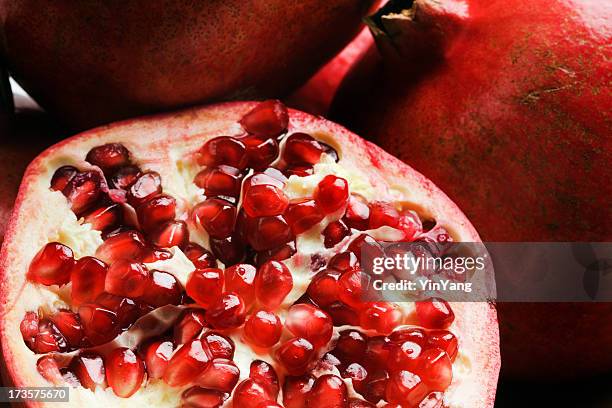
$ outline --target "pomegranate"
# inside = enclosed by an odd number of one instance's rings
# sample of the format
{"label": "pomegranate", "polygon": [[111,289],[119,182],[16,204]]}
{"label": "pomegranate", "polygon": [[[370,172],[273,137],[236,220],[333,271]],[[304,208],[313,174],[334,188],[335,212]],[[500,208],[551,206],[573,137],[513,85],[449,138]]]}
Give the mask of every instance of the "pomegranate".
{"label": "pomegranate", "polygon": [[[306,0],[296,4],[278,0],[261,3],[252,0],[215,3],[193,3],[175,0],[153,8],[145,1],[112,7],[101,1],[80,5],[55,3],[42,7],[35,2],[3,0],[0,4],[3,44],[0,51],[10,70],[27,91],[49,111],[55,113],[73,126],[81,128],[139,114],[212,100],[233,99],[240,96],[267,97],[286,94],[304,81],[348,42],[359,31],[361,19],[375,0],[339,0],[332,3],[324,0]],[[41,68],[53,65],[53,70]]]}
{"label": "pomegranate", "polygon": [[[230,402],[239,407],[368,406],[386,401],[393,404],[403,398],[396,389],[410,386],[403,378],[419,378],[419,388],[409,400],[417,404],[434,393],[449,406],[492,407],[499,363],[496,311],[486,303],[447,303],[438,298],[432,310],[411,303],[365,302],[355,294],[362,288],[352,278],[361,272],[359,246],[376,240],[424,239],[421,221],[434,218],[438,228],[457,241],[478,241],[478,235],[455,205],[429,181],[386,153],[329,121],[289,109],[277,101],[229,103],[116,124],[86,132],[52,147],[35,160],[26,173],[0,259],[2,278],[0,334],[8,379],[17,386],[69,384],[74,406],[147,402],[158,406],[219,406]],[[289,206],[282,211],[276,206],[274,214],[245,211],[242,198],[258,186],[274,186],[255,200],[286,198],[290,202],[309,200],[322,217],[293,232]],[[232,165],[244,180],[237,195],[210,198],[196,181],[203,170]],[[82,211],[81,189],[92,193],[91,209],[105,203],[118,203],[123,217],[101,231],[93,228]],[[348,228],[352,196],[365,206],[386,208],[379,227],[372,229],[367,215],[362,229]],[[270,163],[267,152],[233,148],[250,133],[280,142],[278,156]],[[224,200],[221,206],[235,206],[235,221],[215,224],[216,211],[201,210],[208,200]],[[59,189],[59,180],[74,178],[83,173],[99,175],[97,188]],[[156,224],[182,224],[181,240],[171,236],[161,241]],[[212,245],[228,223],[240,256],[230,247]],[[344,238],[326,246],[328,224],[344,223]],[[407,235],[404,224],[395,221],[412,213],[415,224]],[[270,167],[255,169],[249,166],[261,153]],[[287,175],[295,164],[309,170],[309,175]],[[278,219],[274,228],[263,228],[261,220]],[[108,180],[122,173],[122,182],[112,186]],[[349,293],[339,286],[349,277]],[[401,373],[389,362],[402,361]]]}
{"label": "pomegranate", "polygon": [[[612,148],[610,117],[612,106],[609,92],[600,92],[609,86],[612,7],[606,1],[538,0],[511,2],[483,0],[396,0],[370,19],[380,52],[377,63],[375,52],[359,62],[344,84],[336,102],[336,117],[355,130],[373,136],[375,142],[427,175],[453,198],[472,220],[485,241],[611,241],[612,221],[609,210],[611,170]],[[556,378],[610,371],[612,356],[606,352],[612,341],[610,304],[503,304],[499,304],[504,374],[522,378]],[[562,338],[569,331],[576,332],[571,346],[550,339]],[[574,353],[574,349],[591,349],[588,359]],[[366,84],[377,84],[371,90]]]}

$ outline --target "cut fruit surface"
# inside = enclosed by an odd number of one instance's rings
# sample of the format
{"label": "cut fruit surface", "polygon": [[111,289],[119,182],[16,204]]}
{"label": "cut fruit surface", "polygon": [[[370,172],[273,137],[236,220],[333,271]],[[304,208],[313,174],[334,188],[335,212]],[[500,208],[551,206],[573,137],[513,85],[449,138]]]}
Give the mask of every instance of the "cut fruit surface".
{"label": "cut fruit surface", "polygon": [[[366,242],[426,239],[420,221],[435,219],[436,227],[454,241],[479,242],[478,235],[458,208],[427,179],[387,154],[331,122],[296,111],[277,112],[285,107],[274,101],[274,110],[257,113],[257,102],[224,104],[116,124],[81,134],[47,150],[28,168],[1,255],[3,320],[0,329],[8,378],[17,386],[45,386],[58,381],[74,386],[70,402],[75,406],[205,406],[302,407],[307,400],[311,406],[368,407],[381,401],[397,402],[402,389],[414,388],[410,401],[438,398],[450,407],[492,407],[499,365],[496,311],[487,303],[446,303],[442,299],[416,306],[411,302],[365,302],[361,295],[360,247]],[[71,201],[74,195],[51,187],[67,174],[66,166],[101,177],[93,209],[113,201],[122,208],[122,216],[101,231],[92,226]],[[216,168],[242,181],[238,192],[232,179],[226,195],[199,180],[211,173]],[[279,145],[273,161],[258,143],[236,143],[249,137],[268,138]],[[133,180],[110,180],[129,165]],[[401,217],[411,216],[409,235]],[[401,371],[387,362],[401,361]],[[305,209],[296,210],[297,203],[308,203]],[[296,174],[296,165],[308,171]]]}

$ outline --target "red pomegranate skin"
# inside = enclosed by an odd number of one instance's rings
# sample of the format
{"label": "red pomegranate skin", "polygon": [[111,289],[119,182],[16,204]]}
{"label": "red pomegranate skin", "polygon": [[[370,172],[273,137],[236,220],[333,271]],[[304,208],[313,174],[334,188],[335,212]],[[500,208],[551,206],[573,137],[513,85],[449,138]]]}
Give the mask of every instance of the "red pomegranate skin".
{"label": "red pomegranate skin", "polygon": [[0,0],[1,40],[0,55],[8,61],[9,69],[27,91],[48,110],[56,114],[72,126],[82,128],[144,113],[207,101],[224,99],[276,97],[284,95],[304,81],[348,42],[359,30],[361,18],[375,0],[306,0],[295,3],[282,0],[258,1],[254,0],[204,1],[168,0],[160,1],[132,0],[111,4],[101,0],[78,2],[64,0],[49,2],[43,5],[36,1]]}
{"label": "red pomegranate skin", "polygon": [[[612,3],[598,0],[534,0],[513,2],[490,0],[416,0],[413,11],[417,17],[385,20],[387,32],[393,33],[393,40],[375,28],[380,54],[370,53],[348,75],[334,104],[335,118],[362,134],[372,136],[379,145],[433,179],[459,204],[474,223],[484,241],[609,241],[612,237],[610,202],[612,195],[612,123],[611,70]],[[612,368],[612,304],[524,304],[499,304],[502,340],[502,373],[512,377],[557,379],[606,371]],[[411,1],[397,2],[410,9]],[[571,332],[571,344],[564,341]],[[589,350],[588,356],[575,350]]]}

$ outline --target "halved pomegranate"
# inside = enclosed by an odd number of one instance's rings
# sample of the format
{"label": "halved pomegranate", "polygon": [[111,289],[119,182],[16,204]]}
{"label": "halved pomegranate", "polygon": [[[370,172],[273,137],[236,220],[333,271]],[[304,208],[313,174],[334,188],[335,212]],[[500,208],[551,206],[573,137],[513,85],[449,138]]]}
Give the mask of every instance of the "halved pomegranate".
{"label": "halved pomegranate", "polygon": [[[497,323],[494,309],[487,303],[447,303],[439,298],[420,303],[365,302],[362,297],[360,247],[376,240],[431,240],[422,229],[422,220],[434,220],[440,234],[455,241],[478,241],[478,235],[457,207],[429,181],[386,153],[331,122],[286,108],[276,100],[260,105],[250,102],[225,104],[112,125],[85,133],[51,148],[33,162],[26,174],[0,257],[2,280],[0,333],[8,377],[16,386],[40,386],[65,383],[72,387],[71,404],[113,406],[125,401],[163,406],[216,407],[233,402],[235,407],[369,407],[387,402],[408,407],[443,403],[448,406],[488,407],[492,405],[499,366]],[[123,211],[101,232],[84,209],[107,208],[112,201]],[[99,181],[57,188],[67,178]]]}

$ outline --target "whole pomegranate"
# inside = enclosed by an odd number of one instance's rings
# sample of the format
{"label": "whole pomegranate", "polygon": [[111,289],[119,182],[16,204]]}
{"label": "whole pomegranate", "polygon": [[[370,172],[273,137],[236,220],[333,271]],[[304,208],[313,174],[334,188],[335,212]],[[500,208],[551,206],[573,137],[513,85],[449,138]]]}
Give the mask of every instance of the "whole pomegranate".
{"label": "whole pomegranate", "polygon": [[2,277],[0,335],[7,379],[17,386],[69,385],[72,406],[112,406],[145,403],[151,406],[234,407],[371,407],[387,402],[405,407],[493,407],[499,364],[497,320],[494,308],[486,303],[450,303],[438,298],[413,303],[366,302],[361,295],[361,246],[374,240],[439,242],[478,241],[479,237],[460,210],[432,183],[406,165],[338,125],[318,117],[285,108],[279,101],[235,102],[109,125],[65,140],[42,153],[26,171],[0,257]]}
{"label": "whole pomegranate", "polygon": [[[337,117],[433,179],[465,210],[485,241],[609,241],[612,237],[612,220],[610,216],[612,141],[612,100],[609,89],[611,68],[612,4],[604,1],[536,0],[510,2],[493,0],[409,0],[393,2],[370,19],[381,52],[378,63],[364,61],[349,76],[337,101]],[[500,304],[503,372],[514,376],[552,379],[612,369],[612,355],[606,351],[612,346],[612,304]],[[573,332],[571,344],[558,340]],[[576,353],[576,349],[589,349],[589,356]]]}
{"label": "whole pomegranate", "polygon": [[256,0],[206,1],[167,0],[153,3],[145,0],[132,0],[111,4],[105,1],[76,2],[63,0],[41,4],[35,1],[1,0],[0,5],[0,53],[19,83],[44,107],[73,126],[81,128],[135,115],[204,101],[250,97],[282,96],[301,84],[350,40],[359,30],[360,20],[375,0],[306,0],[298,3],[281,0],[262,1]]}

